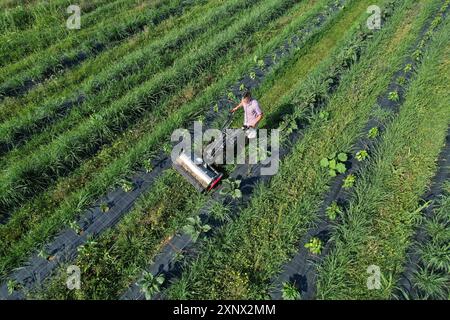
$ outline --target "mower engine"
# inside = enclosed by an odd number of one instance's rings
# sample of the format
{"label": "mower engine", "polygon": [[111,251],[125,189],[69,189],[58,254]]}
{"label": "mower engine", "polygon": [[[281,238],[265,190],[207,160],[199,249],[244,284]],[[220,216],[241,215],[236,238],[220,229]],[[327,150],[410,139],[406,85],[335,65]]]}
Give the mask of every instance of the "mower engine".
{"label": "mower engine", "polygon": [[215,158],[216,156],[215,151],[219,150],[225,146],[228,141],[232,141],[241,132],[236,132],[228,134],[226,129],[232,124],[233,113],[230,113],[221,130],[225,139],[209,145],[206,149],[206,153],[211,157],[206,163],[202,157],[199,157],[193,154],[189,154],[184,152],[180,154],[173,164],[174,169],[180,173],[184,177],[200,192],[206,192],[212,190],[219,183],[223,176],[223,174],[218,172],[212,165],[217,163]]}
{"label": "mower engine", "polygon": [[215,187],[221,180],[223,175],[215,170],[214,168],[204,162],[201,158],[197,158],[193,155],[189,155],[185,153],[181,153],[173,164],[173,167],[193,185],[198,191],[202,192],[209,191]]}

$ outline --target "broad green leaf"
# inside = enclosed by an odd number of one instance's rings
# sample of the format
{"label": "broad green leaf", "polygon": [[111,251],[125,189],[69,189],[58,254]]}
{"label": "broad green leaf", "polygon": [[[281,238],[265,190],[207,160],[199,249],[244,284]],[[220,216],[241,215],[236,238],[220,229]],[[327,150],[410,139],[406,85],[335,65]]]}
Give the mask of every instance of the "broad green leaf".
{"label": "broad green leaf", "polygon": [[346,166],[342,163],[338,163],[336,167],[336,169],[340,174],[341,172],[341,174],[346,172]]}
{"label": "broad green leaf", "polygon": [[335,159],[334,159],[330,161],[329,164],[330,169],[336,169],[336,167],[337,163]]}
{"label": "broad green leaf", "polygon": [[348,159],[348,157],[346,153],[339,153],[338,157],[339,161],[344,162],[346,162]]}
{"label": "broad green leaf", "polygon": [[326,158],[324,158],[320,161],[320,165],[323,167],[328,167],[329,165],[329,160]]}
{"label": "broad green leaf", "polygon": [[196,223],[196,219],[193,217],[188,217],[187,220],[190,224],[195,224]]}

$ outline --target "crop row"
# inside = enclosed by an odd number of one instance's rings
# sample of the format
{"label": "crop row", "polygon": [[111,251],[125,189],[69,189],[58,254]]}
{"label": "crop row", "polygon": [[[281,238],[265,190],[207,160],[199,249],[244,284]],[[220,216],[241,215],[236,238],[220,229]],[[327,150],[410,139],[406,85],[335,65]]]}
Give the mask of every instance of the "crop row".
{"label": "crop row", "polygon": [[[169,296],[178,298],[265,298],[271,277],[278,272],[281,265],[295,250],[297,241],[311,226],[316,217],[315,213],[320,206],[323,194],[332,177],[320,167],[320,159],[338,150],[347,150],[363,126],[379,93],[388,83],[390,77],[399,63],[400,58],[412,37],[402,33],[404,20],[413,19],[409,16],[418,9],[416,5],[408,10],[401,5],[391,23],[385,26],[371,43],[358,64],[342,77],[338,91],[329,99],[329,103],[322,110],[327,117],[316,115],[289,156],[285,159],[278,175],[273,178],[269,185],[261,187],[253,197],[249,206],[241,211],[238,218],[220,231],[216,238],[206,243],[203,254],[186,269],[181,279],[169,291]],[[394,70],[385,70],[385,65],[392,65]],[[380,69],[385,73],[380,78]],[[386,50],[380,51],[380,45]]]}
{"label": "crop row", "polygon": [[[49,141],[58,134],[62,133],[78,123],[87,116],[93,114],[115,99],[121,96],[141,83],[147,81],[156,74],[171,66],[175,60],[179,59],[188,53],[191,49],[199,46],[207,39],[218,33],[222,29],[230,24],[236,19],[235,14],[243,9],[247,10],[257,2],[253,1],[234,1],[229,2],[222,7],[206,12],[204,16],[188,25],[184,29],[176,28],[163,37],[128,55],[119,63],[88,79],[81,84],[81,93],[77,93],[63,102],[59,100],[52,100],[35,109],[31,110],[0,125],[0,147],[2,144],[4,150],[12,148],[33,134],[41,131],[62,117],[64,121],[41,136],[32,137],[40,143],[33,143],[27,150],[34,150],[40,145]],[[68,105],[76,105],[80,97],[85,97],[70,114],[66,116]],[[205,28],[214,21],[220,21],[210,28]],[[23,150],[18,150],[15,154],[24,155]]]}
{"label": "crop row", "polygon": [[448,229],[450,218],[450,183],[447,181],[444,193],[439,201],[435,206],[434,214],[426,220],[422,227],[425,232],[425,238],[420,242],[413,243],[417,254],[420,257],[412,278],[412,292],[407,292],[404,298],[425,299],[432,299],[447,300],[449,296],[450,292],[448,285],[450,281],[450,259],[449,254],[450,250],[449,246],[450,240]]}
{"label": "crop row", "polygon": [[[66,28],[66,20],[70,14],[65,14],[67,5],[71,4],[68,0],[63,3],[56,6],[53,4],[50,12],[38,12],[33,13],[33,15],[41,16],[50,21],[40,22],[34,27],[28,30],[24,30],[19,33],[7,33],[0,37],[0,41],[4,44],[0,49],[0,68],[24,58],[26,55],[40,51],[57,42],[71,35],[75,32]],[[138,1],[123,0],[111,2],[107,0],[101,0],[89,4],[85,2],[80,5],[82,17],[82,28],[88,28],[99,24],[105,20],[110,18],[118,13],[125,11],[131,7],[137,5]],[[50,14],[51,11],[58,13],[55,17]]]}
{"label": "crop row", "polygon": [[[184,0],[171,0],[156,10],[152,8],[137,8],[126,13],[122,13],[119,18],[115,17],[109,19],[107,24],[101,28],[94,27],[92,30],[82,31],[85,35],[84,37],[79,36],[75,38],[71,38],[53,47],[30,56],[16,64],[3,70],[0,88],[0,96],[15,96],[20,94],[26,92],[36,84],[57,73],[65,69],[73,66],[102,51],[106,48],[132,35],[142,31],[145,27],[160,23],[174,14],[182,14],[186,5],[192,4],[192,2]],[[199,0],[195,3],[201,3],[206,0]],[[34,63],[39,60],[38,64]]]}
{"label": "crop row", "polygon": [[[62,223],[75,214],[73,207],[83,207],[107,190],[122,177],[130,172],[135,165],[139,164],[154,151],[161,148],[161,139],[167,139],[173,130],[181,126],[191,119],[193,115],[205,110],[205,108],[233,82],[254,64],[253,56],[246,59],[240,64],[218,79],[217,83],[208,87],[201,97],[190,103],[174,109],[172,114],[164,114],[164,108],[159,113],[164,123],[157,122],[152,130],[146,132],[139,141],[129,146],[121,155],[112,161],[92,178],[83,188],[76,190],[57,208],[53,209],[49,212],[50,216],[27,233],[25,237],[10,247],[9,253],[5,252],[5,258],[2,262],[2,270],[18,263],[18,259],[23,259],[26,254],[39,243],[44,241],[60,227]],[[280,42],[280,38],[275,38],[262,48],[257,50],[256,54],[274,49]],[[299,19],[283,32],[284,37],[294,30],[303,20]],[[321,1],[317,6],[322,6],[325,1]],[[313,2],[308,2],[309,7]]]}

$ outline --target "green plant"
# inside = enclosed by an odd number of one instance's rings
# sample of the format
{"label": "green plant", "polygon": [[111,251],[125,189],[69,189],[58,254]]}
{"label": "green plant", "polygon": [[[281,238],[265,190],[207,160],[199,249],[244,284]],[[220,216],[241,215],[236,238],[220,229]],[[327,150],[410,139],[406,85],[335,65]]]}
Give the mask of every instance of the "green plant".
{"label": "green plant", "polygon": [[298,130],[298,126],[296,120],[294,119],[290,119],[288,118],[284,123],[284,125],[287,127],[282,131],[287,135],[289,135],[295,131]]}
{"label": "green plant", "polygon": [[367,151],[365,150],[361,150],[356,153],[356,159],[361,162],[362,161],[363,161],[368,158],[369,155]]}
{"label": "green plant", "polygon": [[299,291],[295,286],[295,285],[288,282],[284,282],[283,285],[282,292],[282,296],[283,300],[299,300],[301,299],[301,295]]}
{"label": "green plant", "polygon": [[121,182],[121,187],[124,192],[128,192],[127,193],[132,191],[134,187],[132,182],[128,180],[123,179]]}
{"label": "green plant", "polygon": [[152,163],[150,159],[146,159],[143,164],[144,168],[147,173],[149,173],[154,170]]}
{"label": "green plant", "polygon": [[335,220],[338,215],[342,214],[342,211],[340,207],[336,201],[333,201],[331,205],[330,206],[326,208],[326,212],[327,216],[330,220]]}
{"label": "green plant", "polygon": [[78,234],[81,234],[83,232],[82,229],[77,222],[78,221],[70,221],[69,224],[69,226],[72,230]]}
{"label": "green plant", "polygon": [[320,165],[325,168],[328,168],[330,176],[334,177],[338,175],[336,174],[341,174],[346,172],[347,168],[346,169],[345,163],[348,159],[348,157],[346,153],[333,153],[326,158],[322,158],[320,162]]}
{"label": "green plant", "polygon": [[403,86],[405,85],[407,81],[405,77],[403,76],[399,76],[401,77],[398,77],[397,81],[399,85]]}
{"label": "green plant", "polygon": [[257,61],[257,66],[260,68],[264,68],[265,66],[264,60],[260,59]]}
{"label": "green plant", "polygon": [[356,177],[352,174],[351,174],[347,176],[344,180],[343,188],[347,188],[346,189],[353,187],[355,182],[356,182]]}
{"label": "green plant", "polygon": [[399,95],[397,91],[393,91],[388,94],[388,99],[391,101],[398,102],[399,100]]}
{"label": "green plant", "polygon": [[245,84],[243,83],[241,83],[239,87],[239,90],[242,92],[246,90]]}
{"label": "green plant", "polygon": [[172,145],[169,143],[165,143],[162,145],[162,149],[164,153],[169,154],[171,153],[172,149]]}
{"label": "green plant", "polygon": [[330,116],[329,112],[325,111],[321,111],[320,113],[319,111],[319,119],[326,121],[329,120],[329,116]]}
{"label": "green plant", "polygon": [[237,102],[238,99],[236,97],[234,93],[230,91],[231,92],[228,92],[227,96],[229,100],[236,102]]}
{"label": "green plant", "polygon": [[187,224],[181,229],[185,232],[191,236],[193,242],[196,242],[198,238],[201,233],[205,233],[211,230],[211,226],[210,226],[206,224],[202,224],[201,220],[199,216],[195,216],[197,217],[188,217],[187,220]]}
{"label": "green plant", "polygon": [[251,71],[249,75],[252,80],[256,79],[256,73],[252,71],[252,73]]}
{"label": "green plant", "polygon": [[412,57],[417,61],[419,61],[421,58],[423,53],[422,50],[418,49],[417,50],[413,52]]}
{"label": "green plant", "polygon": [[274,53],[272,55],[272,59],[275,64],[277,60],[277,55]]}
{"label": "green plant", "polygon": [[309,242],[305,244],[305,248],[309,249],[309,252],[316,255],[320,254],[322,250],[323,246],[322,242],[319,238],[315,237],[312,237]]}
{"label": "green plant", "polygon": [[19,288],[19,286],[16,280],[12,279],[9,279],[7,282],[7,287],[8,293],[9,295],[13,294],[13,292]]}
{"label": "green plant", "polygon": [[368,138],[373,139],[377,137],[379,133],[379,131],[378,127],[374,127],[370,129],[367,135]]}
{"label": "green plant", "polygon": [[146,300],[151,300],[154,294],[160,292],[160,288],[163,283],[164,283],[165,279],[164,275],[155,276],[149,272],[145,271],[144,272],[142,279],[137,283],[143,293],[144,293]]}
{"label": "green plant", "polygon": [[217,103],[213,106],[213,111],[217,113],[219,112],[219,107]]}
{"label": "green plant", "polygon": [[100,208],[101,212],[105,213],[109,211],[110,209],[108,204],[104,202],[100,204]]}
{"label": "green plant", "polygon": [[407,73],[408,73],[413,70],[413,68],[412,64],[407,64],[404,68],[404,72]]}
{"label": "green plant", "polygon": [[241,180],[235,180],[233,181],[229,179],[226,179],[222,181],[223,188],[220,190],[220,194],[224,195],[228,195],[232,197],[233,199],[237,199],[242,197],[242,193],[240,189]]}

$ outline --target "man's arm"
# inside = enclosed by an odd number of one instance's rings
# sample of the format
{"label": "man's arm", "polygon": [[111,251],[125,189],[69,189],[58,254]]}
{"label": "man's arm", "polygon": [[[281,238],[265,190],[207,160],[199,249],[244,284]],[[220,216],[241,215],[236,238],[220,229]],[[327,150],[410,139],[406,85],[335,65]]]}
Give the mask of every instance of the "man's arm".
{"label": "man's arm", "polygon": [[237,106],[232,109],[231,110],[232,114],[233,113],[243,106],[243,102],[241,101]]}

